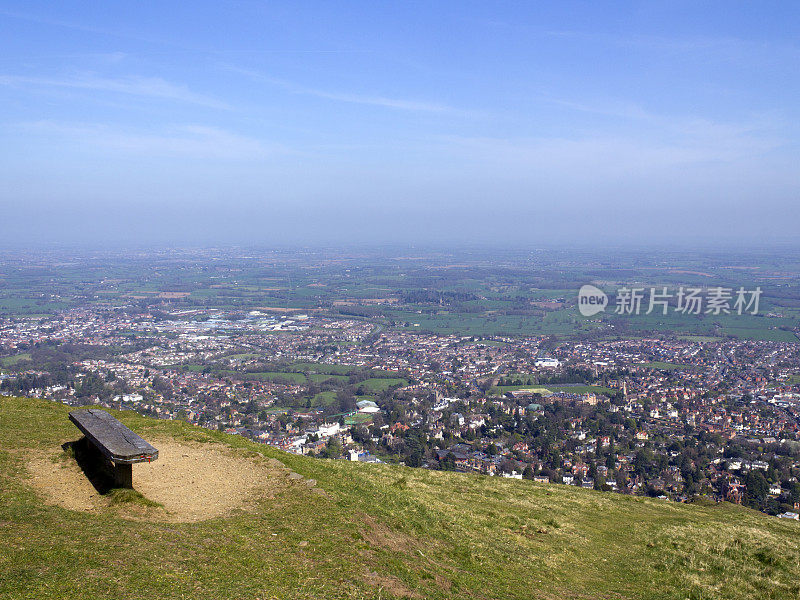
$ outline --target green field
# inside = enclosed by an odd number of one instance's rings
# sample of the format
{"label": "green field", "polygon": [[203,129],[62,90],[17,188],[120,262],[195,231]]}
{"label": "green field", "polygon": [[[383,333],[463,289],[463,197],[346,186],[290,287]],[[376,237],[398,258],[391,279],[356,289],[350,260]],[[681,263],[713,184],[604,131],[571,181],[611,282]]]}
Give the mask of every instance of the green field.
{"label": "green field", "polygon": [[258,358],[260,354],[252,353],[240,353],[228,355],[224,358],[231,359],[244,360]]}
{"label": "green field", "polygon": [[494,336],[498,335],[511,336],[552,335],[572,336],[581,333],[586,333],[596,330],[598,325],[583,318],[574,310],[563,310],[547,313],[543,316],[498,314],[487,313],[483,314],[443,311],[432,314],[421,314],[405,311],[387,311],[387,316],[393,320],[411,323],[409,330],[428,332],[438,334],[456,334],[474,336]]}
{"label": "green field", "polygon": [[[301,385],[307,384],[308,382],[319,383],[330,381],[347,382],[347,377],[343,375],[338,375],[319,373],[309,373],[289,371],[261,371],[253,372],[239,371],[228,369],[212,368],[211,372],[219,376],[242,380],[271,381],[271,382]],[[202,365],[179,365],[175,368],[182,368],[191,371],[201,372],[205,367]]]}
{"label": "green field", "polygon": [[330,381],[347,382],[349,378],[345,375],[338,375],[319,373],[308,373],[308,379],[313,382],[318,383],[326,381]]}
{"label": "green field", "polygon": [[600,386],[588,385],[577,385],[551,384],[533,385],[529,384],[527,385],[518,385],[496,386],[490,388],[490,392],[501,395],[511,391],[526,390],[536,393],[548,394],[550,392],[561,392],[577,394],[583,394],[590,393],[611,395],[616,393],[616,390]]}
{"label": "green field", "polygon": [[372,421],[373,416],[369,414],[356,413],[345,418],[345,425],[357,425],[364,424],[368,423]]}
{"label": "green field", "polygon": [[690,370],[695,368],[690,365],[674,363],[659,361],[653,361],[651,362],[642,363],[641,366],[649,367],[654,369],[665,370]]}
{"label": "green field", "polygon": [[162,508],[142,506],[142,501],[111,503],[119,494],[108,494],[95,511],[71,510],[46,503],[33,486],[26,463],[34,457],[68,466],[61,444],[79,438],[63,406],[51,402],[2,397],[0,407],[0,597],[42,599],[84,598],[311,599],[464,598],[487,599],[552,598],[681,599],[795,599],[800,593],[800,525],[729,504],[687,505],[564,486],[400,467],[315,459],[287,454],[243,439],[174,422],[155,421],[129,413],[114,413],[144,438],[167,440],[206,450],[223,449],[252,461],[273,459],[271,493],[223,516],[195,522],[164,522]]}
{"label": "green field", "polygon": [[709,315],[684,315],[672,312],[666,315],[658,314],[644,314],[622,317],[606,314],[604,318],[615,323],[618,329],[622,327],[628,331],[650,331],[662,333],[680,333],[682,337],[693,336],[699,341],[728,337],[743,339],[790,342],[797,341],[797,336],[790,329],[798,325],[797,315],[778,318],[768,318],[762,315],[743,315],[731,314]]}
{"label": "green field", "polygon": [[318,408],[331,405],[336,399],[336,391],[324,391],[316,394],[311,400],[311,406],[314,408]]}
{"label": "green field", "polygon": [[8,368],[16,366],[19,362],[27,360],[31,360],[31,353],[21,353],[16,355],[0,358],[0,366]]}
{"label": "green field", "polygon": [[299,372],[309,372],[322,374],[343,375],[348,375],[358,369],[350,365],[300,362],[295,362],[290,365],[291,368]]}
{"label": "green field", "polygon": [[702,343],[707,342],[716,342],[721,340],[724,338],[712,336],[692,335],[678,335],[678,339],[689,341]]}
{"label": "green field", "polygon": [[404,386],[408,384],[408,380],[401,378],[370,378],[358,384],[359,386],[363,386],[367,391],[375,393],[385,391],[393,387],[400,386]]}

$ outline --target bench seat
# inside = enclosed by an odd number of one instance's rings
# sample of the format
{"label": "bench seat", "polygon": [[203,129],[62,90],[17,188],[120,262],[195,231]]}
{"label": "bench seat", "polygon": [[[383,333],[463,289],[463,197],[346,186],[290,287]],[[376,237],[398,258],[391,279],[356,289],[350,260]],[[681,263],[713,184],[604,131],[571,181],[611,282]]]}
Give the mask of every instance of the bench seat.
{"label": "bench seat", "polygon": [[83,409],[69,412],[69,418],[86,437],[89,442],[94,446],[110,461],[114,464],[117,483],[120,487],[132,487],[132,472],[130,464],[141,462],[150,462],[158,458],[158,450],[124,425],[106,411],[95,409]]}

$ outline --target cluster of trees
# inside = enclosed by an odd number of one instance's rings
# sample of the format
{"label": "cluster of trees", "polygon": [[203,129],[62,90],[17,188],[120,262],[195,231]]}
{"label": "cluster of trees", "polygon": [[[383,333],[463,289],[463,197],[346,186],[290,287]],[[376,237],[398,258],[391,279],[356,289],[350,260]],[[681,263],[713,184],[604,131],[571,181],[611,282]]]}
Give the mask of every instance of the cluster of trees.
{"label": "cluster of trees", "polygon": [[550,375],[543,374],[535,375],[526,375],[522,376],[518,375],[504,377],[499,380],[499,385],[503,386],[522,385],[536,385],[591,384],[596,380],[593,374],[590,370],[578,368],[566,368],[557,373]]}
{"label": "cluster of trees", "polygon": [[61,366],[52,372],[32,373],[24,373],[4,379],[0,384],[0,389],[12,395],[24,396],[30,394],[33,390],[42,389],[53,386],[64,386],[73,390],[74,398],[97,398],[101,400],[108,400],[115,396],[129,391],[125,383],[111,374],[105,377],[96,372],[78,373],[74,368]]}
{"label": "cluster of trees", "polygon": [[479,300],[479,297],[473,293],[462,291],[442,291],[426,289],[416,289],[412,290],[403,290],[399,292],[401,302],[405,304],[429,304],[450,305],[457,303]]}
{"label": "cluster of trees", "polygon": [[782,502],[780,497],[775,497],[769,494],[770,485],[781,482],[775,479],[775,472],[765,474],[762,470],[754,469],[746,474],[743,480],[746,490],[742,503],[751,508],[775,515],[781,512],[795,510],[794,505],[800,501],[800,484],[796,481],[786,482],[785,489],[787,502]]}

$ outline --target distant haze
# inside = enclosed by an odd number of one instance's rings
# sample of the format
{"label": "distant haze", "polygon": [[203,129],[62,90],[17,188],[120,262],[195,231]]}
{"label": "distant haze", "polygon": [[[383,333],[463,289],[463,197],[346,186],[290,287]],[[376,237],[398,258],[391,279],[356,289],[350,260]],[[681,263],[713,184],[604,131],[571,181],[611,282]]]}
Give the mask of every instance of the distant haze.
{"label": "distant haze", "polygon": [[456,2],[83,3],[4,2],[0,8],[0,196],[2,245],[71,244],[282,244],[467,243],[523,245],[532,243],[599,244],[754,245],[796,242],[800,217],[800,4],[783,2],[550,3]]}

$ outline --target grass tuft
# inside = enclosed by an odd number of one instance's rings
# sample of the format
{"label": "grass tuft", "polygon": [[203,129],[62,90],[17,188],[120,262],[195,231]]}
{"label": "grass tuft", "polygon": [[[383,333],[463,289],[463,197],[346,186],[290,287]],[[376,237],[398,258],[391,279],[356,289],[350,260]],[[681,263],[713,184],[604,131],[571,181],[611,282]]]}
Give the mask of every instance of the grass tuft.
{"label": "grass tuft", "polygon": [[106,495],[112,505],[127,504],[133,504],[148,507],[163,507],[160,503],[150,500],[136,490],[128,488],[112,488]]}

